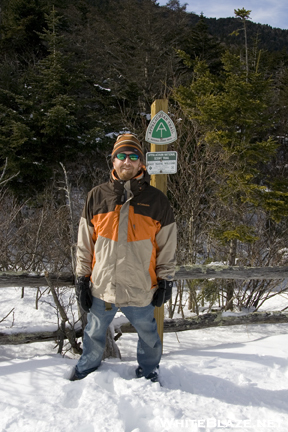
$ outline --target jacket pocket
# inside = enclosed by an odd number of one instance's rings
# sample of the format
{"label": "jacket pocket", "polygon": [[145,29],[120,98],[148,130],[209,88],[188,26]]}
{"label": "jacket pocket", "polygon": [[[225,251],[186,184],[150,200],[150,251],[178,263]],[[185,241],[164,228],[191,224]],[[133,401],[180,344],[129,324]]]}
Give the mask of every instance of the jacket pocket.
{"label": "jacket pocket", "polygon": [[127,243],[127,255],[126,259],[127,269],[127,274],[129,282],[129,285],[133,286],[134,288],[146,291],[150,291],[152,283],[151,284],[150,267],[151,260],[153,249],[153,245],[149,239],[137,241]]}

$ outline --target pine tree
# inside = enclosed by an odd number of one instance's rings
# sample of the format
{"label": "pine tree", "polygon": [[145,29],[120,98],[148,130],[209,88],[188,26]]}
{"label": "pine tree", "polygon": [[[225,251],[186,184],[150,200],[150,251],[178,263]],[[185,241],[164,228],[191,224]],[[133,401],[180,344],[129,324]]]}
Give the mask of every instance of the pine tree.
{"label": "pine tree", "polygon": [[[248,49],[248,45],[247,30],[247,26],[246,22],[250,17],[251,10],[247,10],[244,8],[240,9],[234,9],[235,16],[241,20],[243,24],[243,28],[245,44],[245,58],[246,76],[247,81],[248,79],[249,72]],[[236,31],[231,34],[239,35],[239,30]]]}
{"label": "pine tree", "polygon": [[0,133],[1,158],[9,157],[9,167],[12,172],[20,171],[20,175],[10,184],[17,191],[27,195],[36,194],[52,179],[54,169],[60,170],[59,162],[65,163],[105,149],[107,120],[103,122],[103,112],[108,113],[106,103],[112,105],[111,96],[106,93],[104,97],[87,74],[88,66],[84,63],[75,62],[74,57],[65,52],[65,36],[60,34],[61,18],[53,8],[50,14],[46,15],[46,26],[39,36],[47,48],[48,55],[40,60],[35,67],[28,68],[19,81],[18,94],[2,90]]}
{"label": "pine tree", "polygon": [[204,61],[208,64],[210,72],[218,75],[222,68],[221,56],[223,51],[223,49],[220,44],[219,40],[209,34],[208,26],[202,13],[199,20],[195,26],[190,28],[183,40],[181,47],[177,52],[179,56],[188,70],[192,70],[197,61]]}
{"label": "pine tree", "polygon": [[[198,61],[195,67],[193,80],[189,88],[181,87],[176,90],[175,97],[190,119],[197,124],[197,129],[202,133],[198,139],[202,146],[207,146],[218,150],[219,158],[219,169],[214,179],[217,186],[215,199],[214,220],[211,226],[211,235],[226,247],[226,260],[231,265],[235,265],[239,243],[248,244],[257,240],[257,232],[255,228],[256,210],[261,209],[269,217],[278,221],[287,215],[288,208],[287,201],[288,195],[277,181],[272,182],[267,173],[266,168],[276,155],[278,144],[270,135],[274,119],[271,115],[270,106],[272,102],[272,82],[265,75],[250,69],[248,77],[245,63],[241,61],[240,57],[227,52],[222,58],[224,71],[221,77],[213,75],[205,62]],[[226,307],[230,307],[233,296],[233,284],[227,283],[227,302]],[[208,200],[214,198],[210,196]]]}
{"label": "pine tree", "polygon": [[45,14],[49,9],[47,1],[39,0],[3,0],[1,7],[1,20],[0,33],[1,31],[0,46],[1,52],[6,57],[14,59],[16,57],[21,66],[24,67],[36,61],[36,59],[46,54],[46,46],[42,44],[38,33],[45,27]]}
{"label": "pine tree", "polygon": [[147,128],[146,118],[139,113],[150,113],[150,106],[155,98],[166,97],[175,77],[173,71],[174,66],[178,61],[174,48],[178,48],[181,39],[188,25],[187,17],[183,8],[165,7],[163,11],[154,0],[144,0],[140,1],[130,0],[110,0],[109,9],[100,11],[94,15],[87,28],[87,32],[92,30],[94,36],[93,40],[87,36],[87,45],[93,65],[96,76],[107,84],[116,97],[122,112],[124,125],[134,131],[138,129],[142,134],[143,124],[142,119],[145,119],[143,127]]}

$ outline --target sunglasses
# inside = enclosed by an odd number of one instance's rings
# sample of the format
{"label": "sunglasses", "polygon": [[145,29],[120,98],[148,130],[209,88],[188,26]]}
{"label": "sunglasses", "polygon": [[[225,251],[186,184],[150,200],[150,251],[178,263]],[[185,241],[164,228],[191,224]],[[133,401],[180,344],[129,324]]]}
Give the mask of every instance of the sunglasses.
{"label": "sunglasses", "polygon": [[128,156],[130,160],[133,161],[133,162],[138,160],[139,159],[139,155],[135,154],[128,154],[122,153],[118,153],[116,156],[118,160],[124,161]]}

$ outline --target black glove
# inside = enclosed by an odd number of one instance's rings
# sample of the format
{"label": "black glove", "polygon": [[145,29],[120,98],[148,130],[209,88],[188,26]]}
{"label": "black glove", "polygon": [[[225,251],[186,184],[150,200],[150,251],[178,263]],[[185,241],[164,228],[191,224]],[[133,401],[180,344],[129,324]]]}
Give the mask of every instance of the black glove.
{"label": "black glove", "polygon": [[88,313],[89,312],[92,305],[93,299],[89,284],[90,280],[90,276],[80,276],[82,277],[78,277],[75,285],[76,287],[76,297],[78,302],[83,310]]}
{"label": "black glove", "polygon": [[155,292],[152,301],[152,305],[158,307],[162,306],[162,304],[167,302],[171,298],[172,294],[173,281],[169,281],[162,279],[158,281],[158,288]]}

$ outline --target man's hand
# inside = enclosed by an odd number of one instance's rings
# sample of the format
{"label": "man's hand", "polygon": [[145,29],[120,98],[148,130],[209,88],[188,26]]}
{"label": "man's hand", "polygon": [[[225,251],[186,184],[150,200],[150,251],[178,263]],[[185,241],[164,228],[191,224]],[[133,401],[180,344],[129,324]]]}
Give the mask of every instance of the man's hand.
{"label": "man's hand", "polygon": [[152,305],[158,307],[162,306],[162,304],[167,302],[171,298],[172,294],[173,281],[169,281],[162,279],[158,281],[158,288],[155,292],[152,301]]}
{"label": "man's hand", "polygon": [[90,280],[90,276],[80,276],[82,277],[78,277],[75,285],[76,289],[76,297],[78,302],[83,310],[87,313],[89,312],[92,305],[93,299],[89,284]]}

